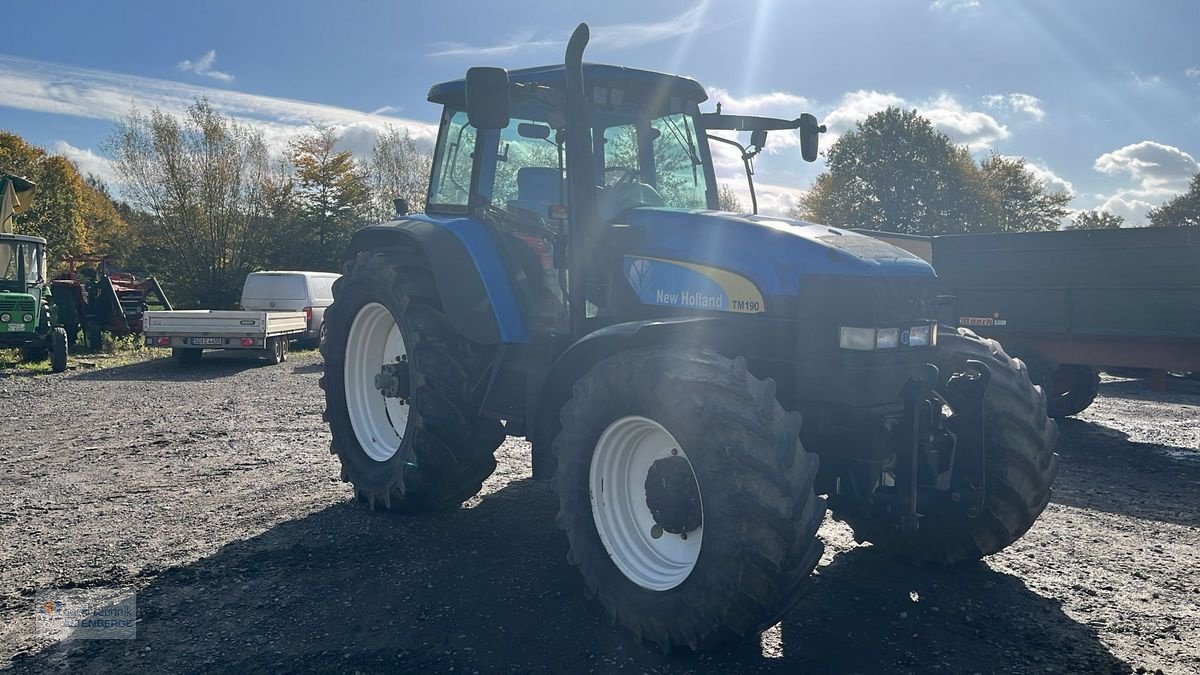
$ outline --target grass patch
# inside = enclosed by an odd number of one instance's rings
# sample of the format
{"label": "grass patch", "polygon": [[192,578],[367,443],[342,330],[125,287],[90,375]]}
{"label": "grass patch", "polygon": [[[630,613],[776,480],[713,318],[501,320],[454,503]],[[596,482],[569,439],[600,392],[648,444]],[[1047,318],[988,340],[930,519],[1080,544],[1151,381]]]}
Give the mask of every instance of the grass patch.
{"label": "grass patch", "polygon": [[[103,339],[102,348],[96,352],[86,352],[82,340],[77,341],[75,348],[68,356],[68,370],[95,369],[109,368],[133,364],[170,356],[172,350],[164,348],[145,347],[140,336],[115,337],[105,333]],[[51,373],[50,359],[34,362],[26,362],[22,360],[20,349],[0,350],[0,370],[15,374],[34,375]]]}

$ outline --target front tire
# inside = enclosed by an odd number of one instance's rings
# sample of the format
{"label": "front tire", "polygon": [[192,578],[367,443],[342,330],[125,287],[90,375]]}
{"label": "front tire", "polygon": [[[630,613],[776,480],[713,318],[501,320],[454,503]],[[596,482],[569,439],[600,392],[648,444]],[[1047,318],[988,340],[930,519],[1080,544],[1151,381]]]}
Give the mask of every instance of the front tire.
{"label": "front tire", "polygon": [[556,521],[571,545],[567,560],[580,568],[589,592],[597,596],[611,619],[666,650],[685,645],[695,650],[752,635],[777,622],[796,602],[824,547],[816,537],[826,506],[813,492],[818,457],[805,452],[799,442],[800,414],[784,412],[775,398],[773,380],[759,380],[747,372],[744,359],[730,360],[709,351],[656,347],[619,353],[600,362],[578,382],[561,413],[562,427],[553,444],[558,466],[553,483],[561,505]]}
{"label": "front tire", "polygon": [[850,525],[858,542],[868,541],[881,549],[918,562],[953,564],[977,560],[1002,550],[1025,534],[1048,504],[1058,467],[1054,449],[1057,438],[1057,425],[1046,416],[1045,396],[1030,380],[1025,363],[1008,356],[997,341],[980,337],[968,329],[960,328],[955,331],[939,330],[936,360],[943,382],[953,373],[963,371],[969,358],[987,364],[992,377],[984,399],[985,476],[985,499],[982,511],[972,519],[964,509],[944,509],[920,516],[918,530],[906,533],[896,527],[894,519],[877,511],[867,512],[854,503],[834,510],[834,516]]}
{"label": "front tire", "polygon": [[66,331],[61,325],[53,328],[50,336],[51,346],[51,372],[58,373],[64,372],[67,368],[68,354],[68,336]]}
{"label": "front tire", "polygon": [[[353,484],[357,500],[375,508],[406,512],[423,512],[453,509],[478,493],[495,468],[494,451],[505,438],[501,421],[480,416],[477,386],[490,363],[488,351],[458,335],[442,312],[429,263],[418,251],[360,252],[334,286],[335,301],[326,311],[327,337],[322,350],[327,365],[321,382],[326,394],[326,417],[332,432],[331,452],[342,462],[342,478]],[[391,372],[404,384],[387,396],[382,393],[377,376]]]}

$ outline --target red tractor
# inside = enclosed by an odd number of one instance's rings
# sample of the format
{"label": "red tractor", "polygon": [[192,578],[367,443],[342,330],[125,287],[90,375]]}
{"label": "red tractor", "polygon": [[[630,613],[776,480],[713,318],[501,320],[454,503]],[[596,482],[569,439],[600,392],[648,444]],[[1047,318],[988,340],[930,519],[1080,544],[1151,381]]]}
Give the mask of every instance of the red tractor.
{"label": "red tractor", "polygon": [[133,275],[113,270],[107,260],[98,256],[66,257],[69,271],[56,277],[50,285],[59,312],[58,316],[72,343],[76,340],[79,331],[82,327],[86,348],[93,351],[99,350],[102,344],[102,333],[106,331],[116,336],[139,334],[143,331],[143,313],[149,309],[173,309],[162,288],[154,277],[139,279]]}

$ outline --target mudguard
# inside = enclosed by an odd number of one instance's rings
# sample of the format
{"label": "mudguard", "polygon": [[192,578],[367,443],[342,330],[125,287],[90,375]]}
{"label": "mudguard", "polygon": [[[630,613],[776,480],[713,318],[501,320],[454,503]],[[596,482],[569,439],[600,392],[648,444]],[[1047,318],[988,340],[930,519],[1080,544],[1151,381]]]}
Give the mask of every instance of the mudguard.
{"label": "mudguard", "polygon": [[573,384],[598,362],[621,351],[657,344],[667,343],[679,346],[705,346],[729,356],[771,349],[771,341],[790,341],[789,325],[769,319],[755,320],[733,317],[683,317],[675,319],[641,320],[610,325],[588,334],[574,343],[559,356],[551,370],[543,387],[528,428],[533,446],[532,460],[535,480],[549,479],[556,465],[549,447],[557,430],[558,412],[571,395]]}
{"label": "mudguard", "polygon": [[529,337],[512,283],[491,234],[482,222],[470,217],[437,218],[419,214],[378,225],[365,227],[356,232],[345,254],[347,260],[365,250],[380,250],[415,245],[423,251],[431,265],[443,309],[454,328],[465,338],[481,344],[528,343]]}

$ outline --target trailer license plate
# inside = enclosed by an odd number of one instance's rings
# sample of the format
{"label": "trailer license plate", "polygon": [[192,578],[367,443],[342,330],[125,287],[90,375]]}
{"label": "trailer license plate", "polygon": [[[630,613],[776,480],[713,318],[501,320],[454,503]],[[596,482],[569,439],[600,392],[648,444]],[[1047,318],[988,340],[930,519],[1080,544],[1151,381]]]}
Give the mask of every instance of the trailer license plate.
{"label": "trailer license plate", "polygon": [[194,345],[223,345],[225,341],[221,338],[201,337],[199,338],[191,338],[190,343]]}
{"label": "trailer license plate", "polygon": [[26,324],[22,323],[9,323],[7,326],[7,330],[10,332],[24,332],[26,329]]}

